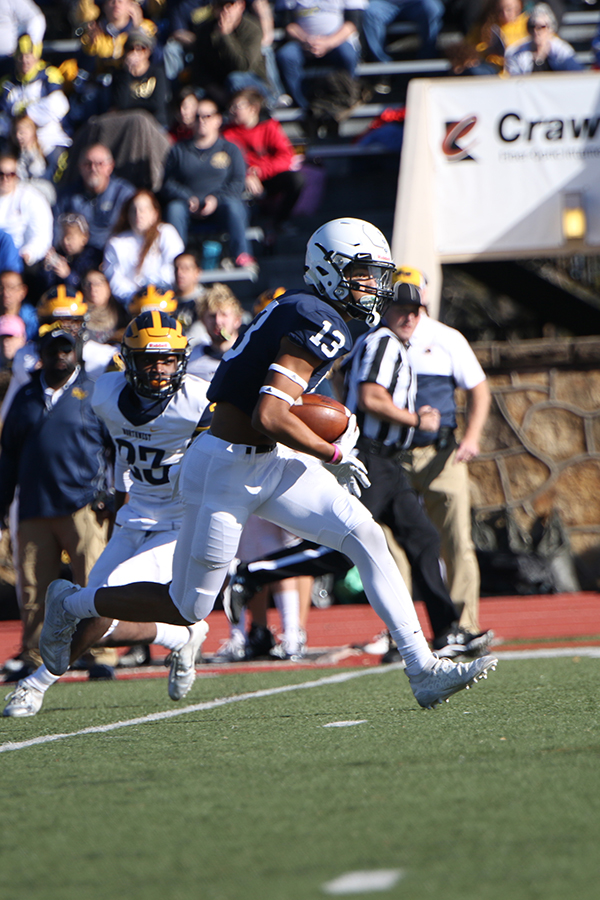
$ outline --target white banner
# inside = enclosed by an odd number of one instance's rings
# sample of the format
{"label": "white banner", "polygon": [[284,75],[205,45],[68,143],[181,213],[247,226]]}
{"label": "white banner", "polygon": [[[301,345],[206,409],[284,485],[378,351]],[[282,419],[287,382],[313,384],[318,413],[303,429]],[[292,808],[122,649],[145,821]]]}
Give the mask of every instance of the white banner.
{"label": "white banner", "polygon": [[550,73],[509,79],[469,78],[428,81],[426,110],[408,109],[407,122],[411,115],[425,116],[430,145],[426,152],[433,164],[433,215],[435,251],[443,261],[458,257],[491,256],[555,251],[567,244],[563,232],[563,208],[581,201],[587,219],[586,245],[600,246],[600,72]]}

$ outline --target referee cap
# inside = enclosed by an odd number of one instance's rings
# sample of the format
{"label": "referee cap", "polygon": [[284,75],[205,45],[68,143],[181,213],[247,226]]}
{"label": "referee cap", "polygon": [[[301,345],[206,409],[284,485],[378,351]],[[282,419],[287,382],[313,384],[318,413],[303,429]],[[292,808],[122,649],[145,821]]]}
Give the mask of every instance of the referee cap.
{"label": "referee cap", "polygon": [[408,305],[415,305],[418,309],[422,304],[422,299],[421,290],[413,284],[408,282],[396,282],[393,287],[393,304]]}

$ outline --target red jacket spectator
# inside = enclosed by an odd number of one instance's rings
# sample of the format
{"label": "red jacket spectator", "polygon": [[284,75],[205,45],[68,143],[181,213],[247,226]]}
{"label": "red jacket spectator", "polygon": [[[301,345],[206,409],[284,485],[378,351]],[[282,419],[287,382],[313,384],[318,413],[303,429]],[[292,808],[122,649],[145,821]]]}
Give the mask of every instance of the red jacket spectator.
{"label": "red jacket spectator", "polygon": [[246,163],[245,188],[261,206],[263,212],[272,218],[272,228],[267,230],[265,241],[267,245],[273,246],[284,222],[288,219],[299,197],[304,181],[302,173],[292,168],[295,152],[281,125],[273,119],[260,120],[264,99],[259,91],[253,88],[244,88],[233,95],[229,111],[233,122],[224,131],[225,139],[238,146]]}
{"label": "red jacket spectator", "polygon": [[272,119],[267,119],[258,123],[255,127],[249,128],[242,125],[229,125],[223,131],[223,137],[238,146],[244,156],[248,167],[257,170],[258,177],[263,181],[290,169],[295,153],[294,149],[279,122]]}

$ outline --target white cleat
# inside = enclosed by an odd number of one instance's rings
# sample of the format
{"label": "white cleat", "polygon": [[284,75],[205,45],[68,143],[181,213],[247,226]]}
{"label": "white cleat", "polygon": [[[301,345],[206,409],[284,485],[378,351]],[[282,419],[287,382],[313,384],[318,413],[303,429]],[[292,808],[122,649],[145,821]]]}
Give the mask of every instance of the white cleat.
{"label": "white cleat", "polygon": [[196,678],[196,658],[209,630],[208,624],[204,620],[189,626],[190,637],[187,643],[178,651],[172,651],[168,683],[168,690],[169,696],[174,702],[184,698],[191,688]]}
{"label": "white cleat", "polygon": [[424,672],[418,676],[408,677],[416,700],[423,708],[432,709],[444,702],[448,702],[450,696],[459,691],[468,688],[478,681],[487,678],[487,672],[495,669],[497,665],[497,658],[490,656],[484,656],[467,663],[456,663],[451,660],[443,658],[436,661],[431,669]]}
{"label": "white cleat", "polygon": [[43,703],[44,693],[28,685],[22,681],[17,684],[15,689],[4,698],[9,700],[3,712],[3,716],[8,717],[28,717],[36,715]]}
{"label": "white cleat", "polygon": [[70,662],[71,639],[80,619],[71,613],[64,609],[63,601],[66,597],[81,589],[68,580],[60,579],[52,582],[48,588],[45,600],[45,618],[40,637],[39,647],[44,664],[53,675],[60,676],[68,669]]}
{"label": "white cleat", "polygon": [[246,659],[246,638],[239,630],[235,630],[227,640],[223,641],[212,659],[212,663],[224,663],[239,662]]}

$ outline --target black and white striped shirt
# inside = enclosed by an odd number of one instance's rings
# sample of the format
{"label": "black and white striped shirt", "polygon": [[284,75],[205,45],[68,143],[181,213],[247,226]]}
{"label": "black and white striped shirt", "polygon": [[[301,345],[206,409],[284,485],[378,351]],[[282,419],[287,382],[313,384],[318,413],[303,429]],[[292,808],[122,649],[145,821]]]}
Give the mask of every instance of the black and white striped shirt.
{"label": "black and white striped shirt", "polygon": [[360,411],[358,403],[359,386],[364,383],[374,383],[382,385],[389,393],[396,407],[415,412],[416,378],[412,373],[404,346],[389,328],[383,325],[359,339],[352,354],[350,371],[347,377],[348,392],[346,402],[349,409],[356,414],[362,436],[381,442],[386,445],[397,445],[399,449],[410,446],[415,428],[384,421],[371,413]]}

